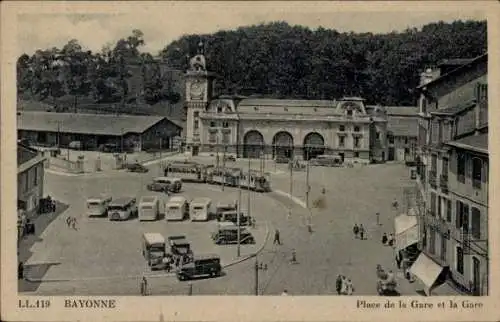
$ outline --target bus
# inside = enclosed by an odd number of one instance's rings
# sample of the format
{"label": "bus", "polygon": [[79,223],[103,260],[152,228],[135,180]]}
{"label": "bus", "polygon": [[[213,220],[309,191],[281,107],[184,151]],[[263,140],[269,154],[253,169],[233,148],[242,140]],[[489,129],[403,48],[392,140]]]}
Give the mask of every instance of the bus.
{"label": "bus", "polygon": [[203,183],[207,182],[208,170],[211,166],[200,164],[193,162],[186,161],[184,162],[174,162],[167,164],[164,170],[164,175],[174,175],[180,178],[184,182],[188,182]]}
{"label": "bus", "polygon": [[159,217],[159,198],[156,196],[143,196],[140,200],[138,208],[138,213],[139,221],[147,221],[145,220],[153,221],[157,220]]}
{"label": "bus", "polygon": [[165,205],[165,219],[168,221],[181,221],[189,217],[189,204],[186,198],[182,196],[173,196]]}
{"label": "bus", "polygon": [[207,221],[213,217],[212,202],[211,198],[202,197],[198,197],[200,198],[195,198],[191,201],[190,206],[190,215],[191,221]]}
{"label": "bus", "polygon": [[162,260],[166,253],[166,243],[164,237],[159,233],[144,233],[143,238],[142,253],[147,261],[149,266],[153,268],[162,264]]}

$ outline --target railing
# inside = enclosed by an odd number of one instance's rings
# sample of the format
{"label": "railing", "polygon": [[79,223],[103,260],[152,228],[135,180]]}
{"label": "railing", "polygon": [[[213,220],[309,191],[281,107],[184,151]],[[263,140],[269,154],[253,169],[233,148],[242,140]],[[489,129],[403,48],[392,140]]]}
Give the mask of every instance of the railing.
{"label": "railing", "polygon": [[472,182],[473,187],[477,189],[481,189],[481,180],[475,179],[473,179]]}
{"label": "railing", "polygon": [[429,184],[434,188],[438,187],[437,186],[437,175],[436,171],[429,171]]}
{"label": "railing", "polygon": [[440,179],[440,187],[443,192],[447,193],[448,191],[448,175],[446,174],[441,174]]}

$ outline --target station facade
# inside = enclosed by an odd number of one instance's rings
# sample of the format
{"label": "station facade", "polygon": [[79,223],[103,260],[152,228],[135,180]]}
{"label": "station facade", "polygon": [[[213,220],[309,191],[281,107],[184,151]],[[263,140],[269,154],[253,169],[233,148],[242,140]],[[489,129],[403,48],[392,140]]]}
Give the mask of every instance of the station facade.
{"label": "station facade", "polygon": [[[201,53],[191,59],[190,67],[186,74],[186,97],[187,123],[185,127],[186,149],[194,155],[201,154],[226,153],[245,158],[257,158],[274,159],[278,157],[300,159],[308,159],[325,154],[337,155],[344,159],[364,163],[372,161],[385,161],[391,158],[403,161],[413,153],[409,147],[415,144],[417,137],[417,108],[407,107],[407,112],[396,116],[410,121],[411,127],[403,126],[403,133],[399,122],[387,122],[392,113],[390,108],[379,106],[367,106],[362,98],[348,97],[337,100],[299,100],[228,96],[213,97],[214,74],[206,70],[205,58]],[[387,143],[393,136],[389,124],[400,125],[397,132],[398,142]],[[395,152],[402,136],[401,144],[408,145],[401,156]]]}

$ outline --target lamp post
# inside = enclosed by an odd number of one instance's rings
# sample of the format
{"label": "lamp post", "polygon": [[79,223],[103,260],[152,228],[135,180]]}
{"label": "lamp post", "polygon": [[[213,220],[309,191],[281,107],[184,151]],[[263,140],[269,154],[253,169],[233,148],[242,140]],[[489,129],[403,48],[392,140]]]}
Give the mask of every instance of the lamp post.
{"label": "lamp post", "polygon": [[238,191],[238,196],[237,217],[237,257],[240,257],[241,253],[240,251],[241,241],[241,230],[240,223],[241,217],[240,219],[241,209],[241,199],[242,195],[241,186],[242,172],[243,171],[239,170]]}
{"label": "lamp post", "polygon": [[261,262],[259,265],[257,254],[255,254],[255,261],[254,270],[255,274],[254,283],[254,292],[255,296],[258,296],[259,294],[259,271],[262,270],[264,271],[268,269],[267,264],[264,264],[264,266]]}
{"label": "lamp post", "polygon": [[250,184],[252,176],[251,175],[251,160],[252,159],[248,158],[248,185],[247,204],[247,215],[250,221],[251,217],[251,214],[250,216],[251,210],[250,211],[251,204],[251,193]]}
{"label": "lamp post", "polygon": [[121,128],[121,152],[123,155],[124,149],[124,128]]}
{"label": "lamp post", "polygon": [[224,145],[223,159],[222,162],[222,183],[221,190],[224,191],[225,184],[226,172],[225,173],[226,169],[225,167],[226,161],[226,146]]}

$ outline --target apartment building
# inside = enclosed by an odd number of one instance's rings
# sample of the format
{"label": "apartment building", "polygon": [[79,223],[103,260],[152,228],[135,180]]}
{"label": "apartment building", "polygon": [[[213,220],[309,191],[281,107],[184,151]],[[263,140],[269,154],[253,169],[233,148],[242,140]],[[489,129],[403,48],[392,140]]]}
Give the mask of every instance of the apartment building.
{"label": "apartment building", "polygon": [[488,290],[488,137],[487,54],[472,60],[462,60],[454,69],[447,66],[446,73],[442,74],[439,70],[427,70],[422,76],[422,85],[418,87],[421,94],[419,118],[418,138],[417,179],[423,204],[418,210],[419,246],[423,260],[417,259],[414,266],[426,264],[427,268],[412,266],[412,270],[422,275],[429,274],[432,276],[416,276],[427,281],[429,291],[437,280],[446,280],[462,292],[472,295],[486,295]]}

